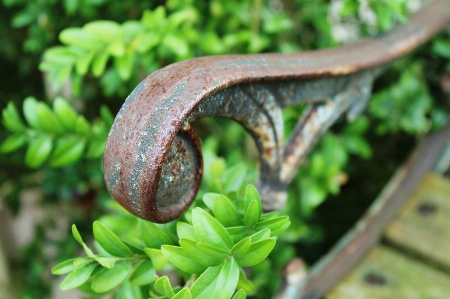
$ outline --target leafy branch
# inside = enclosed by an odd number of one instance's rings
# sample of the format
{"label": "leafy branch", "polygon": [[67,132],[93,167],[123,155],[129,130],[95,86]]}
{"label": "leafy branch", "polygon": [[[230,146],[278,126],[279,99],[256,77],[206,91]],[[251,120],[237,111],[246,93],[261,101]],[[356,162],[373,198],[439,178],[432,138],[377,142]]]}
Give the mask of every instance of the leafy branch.
{"label": "leafy branch", "polygon": [[25,145],[28,145],[25,155],[25,164],[32,168],[38,168],[46,162],[53,167],[59,167],[73,164],[85,155],[94,159],[102,157],[108,132],[113,122],[113,116],[105,105],[100,110],[101,118],[90,124],[83,115],[79,115],[67,101],[60,97],[55,98],[52,109],[45,103],[37,101],[34,97],[29,97],[24,100],[23,111],[26,123],[22,119],[15,105],[11,101],[2,112],[4,127],[13,133],[0,144],[0,153],[10,153],[18,150]]}
{"label": "leafy branch", "polygon": [[[123,286],[113,291],[120,294],[126,289],[152,285],[149,291],[151,298],[246,298],[246,292],[252,292],[254,288],[242,268],[254,266],[262,262],[274,248],[277,236],[289,227],[290,223],[288,216],[278,216],[278,213],[262,213],[260,197],[255,187],[248,185],[245,196],[232,200],[222,194],[206,193],[203,197],[204,208],[197,207],[191,210],[185,218],[192,221],[177,221],[176,225],[170,224],[160,225],[140,220],[138,236],[131,241],[120,238],[99,221],[94,222],[93,227],[95,243],[99,253],[95,254],[83,241],[75,226],[71,227],[73,236],[83,247],[87,256],[64,261],[53,268],[52,272],[57,275],[68,274],[61,284],[61,289],[65,290],[79,287],[89,293],[106,293],[121,285]],[[159,276],[158,270],[175,268],[185,275],[185,286],[172,286],[167,276]]]}

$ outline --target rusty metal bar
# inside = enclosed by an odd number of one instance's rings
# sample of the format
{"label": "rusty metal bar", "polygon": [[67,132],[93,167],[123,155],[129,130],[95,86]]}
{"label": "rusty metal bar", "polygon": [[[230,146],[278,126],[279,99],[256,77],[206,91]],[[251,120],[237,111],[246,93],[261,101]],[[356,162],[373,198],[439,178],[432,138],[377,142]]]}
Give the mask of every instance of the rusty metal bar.
{"label": "rusty metal bar", "polygon": [[[199,118],[209,116],[228,117],[242,124],[254,138],[260,153],[261,163],[259,188],[264,202],[263,207],[267,210],[277,209],[284,204],[287,186],[305,157],[323,132],[341,115],[347,113],[352,119],[363,109],[369,97],[373,80],[393,61],[422,44],[450,22],[450,0],[436,0],[411,17],[410,23],[395,28],[390,34],[334,49],[292,54],[237,55],[202,57],[170,65],[151,74],[137,86],[127,99],[116,117],[107,142],[104,163],[106,185],[112,196],[128,210],[139,217],[158,222],[166,222],[174,219],[183,213],[194,198],[200,184],[202,173],[202,163],[200,144],[189,124]],[[285,148],[282,124],[281,117],[281,108],[303,103],[309,106]]]}
{"label": "rusty metal bar", "polygon": [[[443,156],[450,137],[450,122],[443,130],[422,140],[405,164],[399,168],[384,190],[371,206],[366,213],[356,224],[323,258],[310,269],[306,283],[298,287],[296,291],[297,298],[310,299],[319,299],[348,272],[374,246],[385,229],[406,201],[423,179],[427,173],[434,170],[437,162]],[[294,297],[283,297],[283,299],[289,299]]]}

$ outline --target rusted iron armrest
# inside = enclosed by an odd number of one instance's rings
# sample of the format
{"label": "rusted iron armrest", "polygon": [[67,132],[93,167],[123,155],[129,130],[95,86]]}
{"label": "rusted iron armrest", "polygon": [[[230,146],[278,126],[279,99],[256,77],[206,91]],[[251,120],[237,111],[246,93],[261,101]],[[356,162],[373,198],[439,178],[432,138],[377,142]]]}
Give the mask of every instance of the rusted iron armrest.
{"label": "rusted iron armrest", "polygon": [[[201,182],[202,172],[201,144],[189,124],[200,118],[211,116],[225,117],[239,122],[253,137],[260,153],[260,177],[257,185],[260,192],[265,210],[281,209],[285,201],[287,185],[291,182],[297,170],[318,139],[340,116],[346,113],[349,119],[354,119],[365,107],[370,96],[373,82],[393,61],[410,52],[428,40],[450,22],[450,0],[437,0],[431,2],[412,16],[408,24],[398,26],[389,34],[338,48],[294,54],[230,55],[203,57],[173,64],[154,72],[141,82],[128,97],[116,117],[107,142],[104,160],[105,179],[107,187],[112,196],[129,211],[139,217],[156,222],[168,222],[178,217],[187,209],[194,198]],[[299,104],[308,104],[286,146],[283,135],[282,108]]]}

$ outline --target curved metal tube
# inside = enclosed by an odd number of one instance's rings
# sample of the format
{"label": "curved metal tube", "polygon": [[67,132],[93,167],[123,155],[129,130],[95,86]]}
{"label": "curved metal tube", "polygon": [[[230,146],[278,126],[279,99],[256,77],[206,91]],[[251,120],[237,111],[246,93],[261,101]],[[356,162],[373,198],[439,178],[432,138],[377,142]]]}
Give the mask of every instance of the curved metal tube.
{"label": "curved metal tube", "polygon": [[[413,16],[408,24],[396,28],[388,35],[333,49],[295,54],[228,55],[197,58],[173,64],[154,72],[141,82],[129,96],[116,117],[107,142],[104,160],[105,179],[107,187],[112,196],[130,212],[142,218],[157,222],[167,222],[180,216],[193,200],[201,182],[202,164],[200,144],[189,124],[200,117],[217,116],[230,118],[242,124],[252,135],[260,152],[261,162],[259,189],[262,195],[264,209],[271,210],[281,207],[285,199],[285,189],[303,160],[320,136],[341,115],[346,112],[352,118],[362,111],[370,95],[373,80],[389,63],[416,48],[445,26],[450,20],[450,0],[439,0],[431,3]],[[306,102],[309,106],[286,146],[284,144],[281,108]]]}

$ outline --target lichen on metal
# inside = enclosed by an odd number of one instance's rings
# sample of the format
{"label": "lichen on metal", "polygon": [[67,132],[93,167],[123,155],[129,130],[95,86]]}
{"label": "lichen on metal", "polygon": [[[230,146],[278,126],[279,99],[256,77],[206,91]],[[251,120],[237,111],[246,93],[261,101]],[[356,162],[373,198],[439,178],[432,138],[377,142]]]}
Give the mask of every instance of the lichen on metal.
{"label": "lichen on metal", "polygon": [[[397,27],[388,35],[333,49],[290,54],[229,55],[197,58],[173,64],[154,72],[138,85],[127,99],[116,117],[107,142],[104,160],[105,178],[107,187],[112,196],[130,212],[142,218],[157,222],[167,222],[181,215],[193,200],[201,182],[202,168],[200,143],[189,124],[199,118],[210,116],[226,117],[237,121],[250,132],[260,152],[260,181],[257,186],[261,193],[264,209],[269,210],[280,208],[284,203],[286,196],[286,188],[310,150],[322,134],[345,112],[352,120],[363,110],[370,95],[373,80],[392,62],[425,42],[450,21],[450,0],[438,0],[431,3],[413,16],[408,24]],[[281,110],[284,106],[303,104],[309,105],[285,148]]]}

